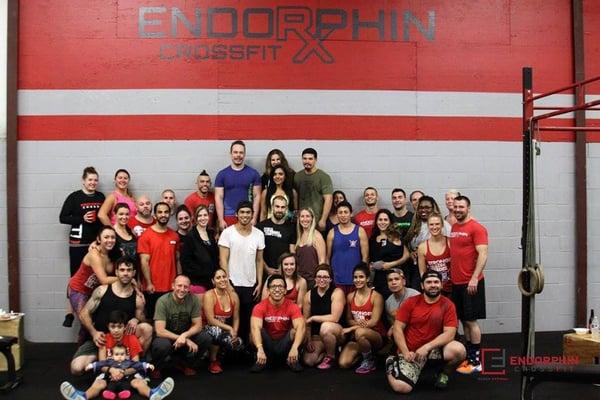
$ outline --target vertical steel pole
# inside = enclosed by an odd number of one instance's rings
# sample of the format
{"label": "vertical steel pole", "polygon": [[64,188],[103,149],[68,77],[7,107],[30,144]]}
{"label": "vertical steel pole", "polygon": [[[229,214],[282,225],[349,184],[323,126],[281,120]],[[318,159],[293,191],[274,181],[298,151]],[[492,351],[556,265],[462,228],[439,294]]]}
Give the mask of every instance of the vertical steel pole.
{"label": "vertical steel pole", "polygon": [[19,244],[18,181],[18,140],[17,109],[18,69],[18,36],[19,0],[8,0],[7,7],[7,110],[6,166],[7,210],[7,249],[9,306],[11,310],[21,311],[20,296]]}
{"label": "vertical steel pole", "polygon": [[[587,321],[587,272],[588,268],[587,259],[588,254],[587,249],[587,164],[586,158],[587,142],[587,131],[575,131],[575,214],[576,228],[575,237],[576,249],[575,294],[576,304],[575,313],[577,326],[584,326]],[[584,44],[584,24],[582,0],[572,0],[573,28],[573,50],[574,82],[580,82],[585,80]],[[575,89],[576,105],[583,105],[585,101],[585,92],[583,86],[577,85]],[[575,122],[577,127],[584,127],[586,123],[585,110],[577,110],[575,114]]]}
{"label": "vertical steel pole", "polygon": [[[533,188],[532,187],[531,164],[532,166],[532,136],[530,120],[533,115],[532,71],[532,67],[524,67],[522,71],[523,103],[523,120],[522,131],[523,153],[523,166],[522,170],[523,176],[523,199],[522,208],[523,212],[521,245],[522,249],[522,267],[525,268],[529,264],[530,244],[529,238],[531,226],[529,225],[531,208],[530,203]],[[529,338],[531,309],[531,298],[527,296],[522,295],[521,328],[521,356],[528,356],[531,351]],[[521,375],[521,399],[526,400],[530,383],[530,379]],[[523,284],[526,290],[529,290],[529,279],[527,274],[524,274],[523,280]]]}

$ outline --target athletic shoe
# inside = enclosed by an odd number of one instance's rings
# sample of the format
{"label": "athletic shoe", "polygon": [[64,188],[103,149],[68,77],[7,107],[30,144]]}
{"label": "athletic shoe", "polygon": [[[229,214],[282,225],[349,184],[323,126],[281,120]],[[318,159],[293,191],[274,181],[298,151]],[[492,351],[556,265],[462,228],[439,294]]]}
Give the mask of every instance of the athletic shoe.
{"label": "athletic shoe", "polygon": [[87,398],[85,392],[78,390],[73,387],[73,385],[68,382],[63,382],[60,386],[60,391],[63,397],[68,400],[86,400]]}
{"label": "athletic shoe", "polygon": [[297,361],[293,363],[289,363],[288,366],[293,372],[299,372],[303,371],[303,368],[299,361]]}
{"label": "athletic shoe", "polygon": [[62,324],[63,327],[67,327],[68,328],[72,327],[74,320],[74,316],[72,313],[68,313],[67,315],[66,313],[64,320]]}
{"label": "athletic shoe", "polygon": [[334,358],[327,355],[326,355],[319,365],[316,367],[321,370],[325,370],[329,369],[333,367]]}
{"label": "athletic shoe", "polygon": [[474,364],[473,365],[472,361],[465,360],[456,370],[458,373],[469,375],[473,373],[477,373],[481,372],[482,368],[480,363]]}
{"label": "athletic shoe", "polygon": [[449,377],[444,373],[442,372],[438,374],[435,382],[434,385],[435,388],[442,390],[447,388]]}
{"label": "athletic shoe", "polygon": [[393,372],[394,366],[394,362],[395,356],[391,355],[387,357],[385,363],[385,368],[386,374],[392,374]]}
{"label": "athletic shoe", "polygon": [[386,360],[386,374],[388,374],[392,376],[397,379],[399,379],[400,375],[400,364],[399,360],[400,360],[398,356],[390,355]]}
{"label": "athletic shoe", "polygon": [[181,372],[186,376],[195,376],[197,373],[198,372],[194,369],[188,366],[184,363],[179,363],[175,364],[175,369],[179,370]]}
{"label": "athletic shoe", "polygon": [[121,399],[127,399],[131,397],[131,391],[129,390],[123,390],[118,393],[118,398]]}
{"label": "athletic shoe", "polygon": [[102,398],[110,400],[114,400],[117,396],[113,391],[108,390],[104,390],[102,393]]}
{"label": "athletic shoe", "polygon": [[252,367],[250,368],[250,372],[255,373],[259,373],[263,371],[266,367],[266,363],[264,364],[262,364],[254,363]]}
{"label": "athletic shoe", "polygon": [[223,372],[223,370],[219,361],[217,360],[213,361],[211,361],[209,365],[209,372],[212,374],[219,374]]}
{"label": "athletic shoe", "polygon": [[357,374],[367,374],[375,370],[376,370],[375,361],[371,358],[367,358],[362,361],[358,368],[354,369]]}
{"label": "athletic shoe", "polygon": [[150,393],[149,400],[161,400],[165,398],[173,391],[174,387],[174,382],[172,378],[168,377],[158,386],[152,389],[151,389]]}

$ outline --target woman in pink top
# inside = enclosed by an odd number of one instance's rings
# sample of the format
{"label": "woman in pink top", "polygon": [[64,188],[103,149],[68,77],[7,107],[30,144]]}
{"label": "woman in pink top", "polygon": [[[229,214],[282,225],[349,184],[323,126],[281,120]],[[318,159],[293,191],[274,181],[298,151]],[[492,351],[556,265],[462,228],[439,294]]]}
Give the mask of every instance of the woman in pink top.
{"label": "woman in pink top", "polygon": [[130,218],[133,218],[137,212],[134,195],[129,190],[130,175],[128,171],[124,169],[120,169],[116,171],[114,179],[115,185],[115,191],[108,195],[98,213],[98,217],[104,225],[114,225],[116,218],[113,209],[117,203],[124,203],[128,205],[130,209]]}

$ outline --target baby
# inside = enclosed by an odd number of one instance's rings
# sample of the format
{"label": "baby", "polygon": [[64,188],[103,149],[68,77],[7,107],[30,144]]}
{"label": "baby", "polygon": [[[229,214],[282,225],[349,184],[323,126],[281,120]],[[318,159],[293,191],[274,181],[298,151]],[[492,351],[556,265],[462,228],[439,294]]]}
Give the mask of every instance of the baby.
{"label": "baby", "polygon": [[[145,362],[133,361],[128,358],[126,347],[117,343],[112,350],[112,357],[102,361],[98,361],[91,363],[86,366],[86,371],[93,370],[94,373],[101,372],[103,367],[109,367],[105,374],[101,373],[100,379],[106,379],[107,383],[107,387],[102,393],[103,398],[111,400],[116,398],[125,399],[131,397],[131,390],[130,381],[136,372],[142,375],[146,374],[147,370],[154,370],[154,365]],[[131,373],[125,374],[121,380],[115,381],[110,379],[110,368],[115,368]]]}

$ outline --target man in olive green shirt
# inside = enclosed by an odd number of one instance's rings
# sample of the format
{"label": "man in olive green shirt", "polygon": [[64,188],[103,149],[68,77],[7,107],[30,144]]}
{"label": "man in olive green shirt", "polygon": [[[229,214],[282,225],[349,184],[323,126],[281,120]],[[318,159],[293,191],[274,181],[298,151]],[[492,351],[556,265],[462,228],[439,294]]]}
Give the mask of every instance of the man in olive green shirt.
{"label": "man in olive green shirt", "polygon": [[297,172],[294,177],[294,185],[298,193],[299,201],[299,208],[311,208],[315,215],[317,227],[320,231],[325,231],[326,223],[332,204],[332,197],[333,187],[331,179],[329,175],[316,167],[317,157],[317,151],[312,148],[305,148],[302,153],[303,170]]}

